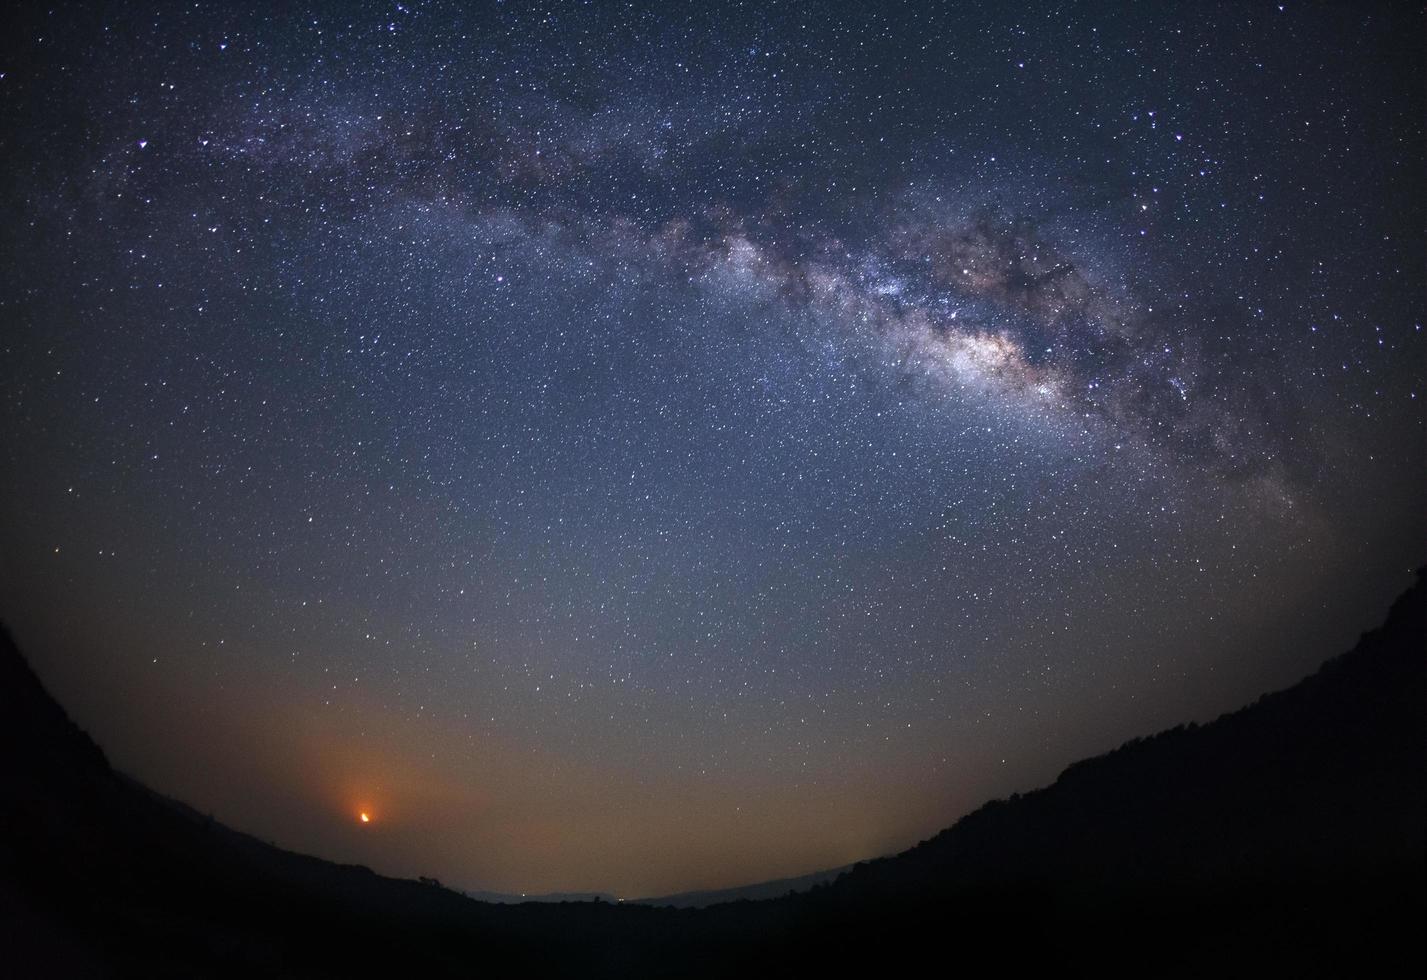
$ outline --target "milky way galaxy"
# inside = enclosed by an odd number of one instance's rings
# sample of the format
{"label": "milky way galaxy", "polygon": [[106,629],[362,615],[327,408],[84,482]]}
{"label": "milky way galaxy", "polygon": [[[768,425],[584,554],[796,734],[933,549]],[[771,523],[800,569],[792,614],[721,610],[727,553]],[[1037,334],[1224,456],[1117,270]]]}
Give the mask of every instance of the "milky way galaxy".
{"label": "milky way galaxy", "polygon": [[798,874],[908,847],[990,798],[1043,784],[1068,762],[1159,727],[1208,718],[1302,675],[1372,622],[1424,555],[1424,237],[1421,13],[1404,4],[1327,9],[1275,4],[1021,5],[302,4],[293,6],[26,7],[2,47],[5,232],[0,237],[0,612],[61,700],[124,770],[232,825],[297,849],[474,889],[652,894]]}

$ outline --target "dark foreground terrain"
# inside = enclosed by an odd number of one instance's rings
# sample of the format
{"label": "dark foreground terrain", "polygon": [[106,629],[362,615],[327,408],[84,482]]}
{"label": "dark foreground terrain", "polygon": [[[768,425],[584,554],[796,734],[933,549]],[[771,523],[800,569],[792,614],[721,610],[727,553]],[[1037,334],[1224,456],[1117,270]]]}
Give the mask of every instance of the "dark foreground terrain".
{"label": "dark foreground terrain", "polygon": [[593,903],[486,905],[431,884],[397,880],[278,849],[223,826],[122,776],[47,695],[8,636],[0,636],[0,973],[9,976],[505,976],[885,975],[1050,969],[1057,975],[1213,976],[1427,976],[1427,867],[1427,658],[1427,578],[1395,602],[1385,624],[1301,683],[1209,724],[1176,728],[1071,766],[1048,788],[989,804],[900,856],[865,863],[804,895],[691,910]]}

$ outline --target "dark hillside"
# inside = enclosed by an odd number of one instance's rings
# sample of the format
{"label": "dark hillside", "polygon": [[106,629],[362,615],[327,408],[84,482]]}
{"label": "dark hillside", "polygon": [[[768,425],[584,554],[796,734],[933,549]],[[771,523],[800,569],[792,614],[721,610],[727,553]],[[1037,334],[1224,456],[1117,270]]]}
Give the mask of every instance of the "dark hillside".
{"label": "dark hillside", "polygon": [[444,889],[287,852],[225,827],[112,771],[103,754],[47,695],[8,636],[0,637],[0,942],[26,975],[475,975],[494,969],[532,975],[721,975],[907,969],[930,956],[946,968],[1053,967],[1065,973],[1188,976],[1269,970],[1276,975],[1421,975],[1424,965],[1424,837],[1427,833],[1427,584],[1421,575],[1379,628],[1301,683],[1206,725],[1175,728],[1069,767],[1051,787],[987,805],[903,855],[862,864],[803,895],[684,911],[588,903],[506,906],[476,902]]}
{"label": "dark hillside", "polygon": [[1393,605],[1385,624],[1301,683],[1206,725],[1177,727],[1071,766],[1048,788],[988,804],[930,840],[895,857],[869,862],[809,896],[809,930],[825,936],[848,935],[875,926],[890,950],[924,946],[932,932],[956,930],[1031,958],[1085,963],[1120,972],[1194,976],[1236,964],[1298,975],[1415,975],[1426,965],[1427,877],[1427,581],[1420,572],[1416,584]]}

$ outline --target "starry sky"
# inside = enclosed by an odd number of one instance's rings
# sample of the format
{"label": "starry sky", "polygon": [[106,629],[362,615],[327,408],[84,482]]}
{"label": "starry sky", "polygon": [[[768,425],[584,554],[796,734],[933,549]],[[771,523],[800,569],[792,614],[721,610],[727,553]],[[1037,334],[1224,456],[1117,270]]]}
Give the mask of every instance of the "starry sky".
{"label": "starry sky", "polygon": [[57,696],[124,770],[236,827],[300,850],[474,889],[654,894],[804,873],[906,848],[992,797],[1045,784],[1067,763],[1158,728],[1211,717],[1302,676],[1374,623],[1426,553],[1423,15],[1413,4],[451,4],[401,3],[32,5],[21,8],[0,49],[0,612]]}

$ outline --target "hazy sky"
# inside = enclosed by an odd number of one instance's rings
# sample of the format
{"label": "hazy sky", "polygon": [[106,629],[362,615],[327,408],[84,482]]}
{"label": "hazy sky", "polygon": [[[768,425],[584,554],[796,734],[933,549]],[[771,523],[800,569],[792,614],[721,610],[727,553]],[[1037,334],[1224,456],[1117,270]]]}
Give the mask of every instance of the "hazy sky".
{"label": "hazy sky", "polygon": [[32,8],[0,43],[0,611],[52,690],[124,770],[236,827],[300,850],[472,888],[658,893],[801,873],[907,847],[991,797],[1047,783],[1065,763],[1161,727],[1211,716],[1300,677],[1374,623],[1425,555],[1423,18],[1413,5],[1175,4],[1119,5],[415,4],[216,4]]}

